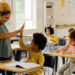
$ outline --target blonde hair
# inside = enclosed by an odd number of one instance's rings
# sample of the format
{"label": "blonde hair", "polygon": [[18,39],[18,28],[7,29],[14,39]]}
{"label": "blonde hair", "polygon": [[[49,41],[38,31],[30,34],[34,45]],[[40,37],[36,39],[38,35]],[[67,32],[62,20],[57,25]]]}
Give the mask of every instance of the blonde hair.
{"label": "blonde hair", "polygon": [[9,11],[11,14],[11,9],[10,5],[6,2],[2,1],[1,3],[0,1],[0,12],[4,12]]}

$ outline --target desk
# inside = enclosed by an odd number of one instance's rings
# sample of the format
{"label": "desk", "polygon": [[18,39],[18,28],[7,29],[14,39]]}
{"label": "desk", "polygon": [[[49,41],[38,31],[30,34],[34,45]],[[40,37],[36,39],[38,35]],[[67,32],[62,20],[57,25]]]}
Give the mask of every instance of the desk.
{"label": "desk", "polygon": [[[16,63],[20,64],[22,64],[20,63],[22,62],[20,62],[9,61],[5,62],[0,63],[0,69],[3,70],[7,71],[16,72],[20,75],[25,74],[23,73],[27,73],[33,71],[38,70],[43,68],[44,67],[33,63],[34,65],[38,65],[34,67],[34,66],[31,68],[24,69],[15,67],[16,66],[11,66],[7,64]],[[29,63],[22,63],[24,66],[25,65],[29,65]]]}
{"label": "desk", "polygon": [[[43,54],[49,54],[54,56],[65,57],[72,59],[75,58],[75,54],[68,54],[62,55],[64,54],[56,53],[46,52]],[[69,63],[69,75],[71,75],[70,68],[70,60]]]}
{"label": "desk", "polygon": [[50,54],[56,56],[63,57],[72,58],[70,59],[75,58],[75,54],[67,54],[63,55],[62,53],[56,53],[46,52],[43,54]]}

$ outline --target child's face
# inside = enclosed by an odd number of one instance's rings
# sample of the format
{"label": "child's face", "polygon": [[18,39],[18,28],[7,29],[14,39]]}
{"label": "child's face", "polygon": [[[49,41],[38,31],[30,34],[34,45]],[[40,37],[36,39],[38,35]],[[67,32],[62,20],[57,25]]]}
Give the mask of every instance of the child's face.
{"label": "child's face", "polygon": [[48,35],[50,35],[50,30],[48,28],[46,31],[47,36]]}
{"label": "child's face", "polygon": [[0,22],[5,23],[10,19],[10,14],[5,14],[7,15],[2,15],[4,16],[0,15],[0,18],[1,16]]}
{"label": "child's face", "polygon": [[69,43],[73,46],[75,46],[75,41],[69,38]]}
{"label": "child's face", "polygon": [[33,39],[31,43],[31,48],[35,51],[39,50],[38,46],[36,45],[35,44]]}

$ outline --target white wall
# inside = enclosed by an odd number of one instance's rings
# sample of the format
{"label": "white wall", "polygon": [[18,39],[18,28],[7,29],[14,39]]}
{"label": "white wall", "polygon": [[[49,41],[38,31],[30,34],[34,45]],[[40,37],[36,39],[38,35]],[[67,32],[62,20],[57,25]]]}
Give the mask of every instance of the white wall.
{"label": "white wall", "polygon": [[[68,25],[75,24],[75,6],[73,6],[73,2],[72,1],[74,0],[63,0],[65,1],[65,5],[62,9],[61,4],[61,0],[57,0],[56,3],[56,24],[58,25],[62,25],[67,24]],[[58,29],[56,30],[57,34],[58,37],[62,37],[63,35],[67,35],[68,34],[68,30],[69,28],[65,29]]]}
{"label": "white wall", "polygon": [[75,7],[73,7],[73,2],[72,1],[74,0],[63,0],[65,1],[65,5],[62,9],[61,4],[61,0],[57,0],[56,3],[56,11],[57,9],[56,16],[56,23],[60,25],[66,24],[70,25],[71,24],[75,24]]}

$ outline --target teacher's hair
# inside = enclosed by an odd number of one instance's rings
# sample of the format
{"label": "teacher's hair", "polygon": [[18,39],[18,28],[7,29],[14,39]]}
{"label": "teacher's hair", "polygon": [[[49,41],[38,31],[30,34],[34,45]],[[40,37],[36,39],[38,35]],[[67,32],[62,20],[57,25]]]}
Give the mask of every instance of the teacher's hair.
{"label": "teacher's hair", "polygon": [[2,1],[1,3],[0,1],[0,13],[2,16],[8,14],[8,13],[11,14],[11,9],[10,5],[6,2]]}

